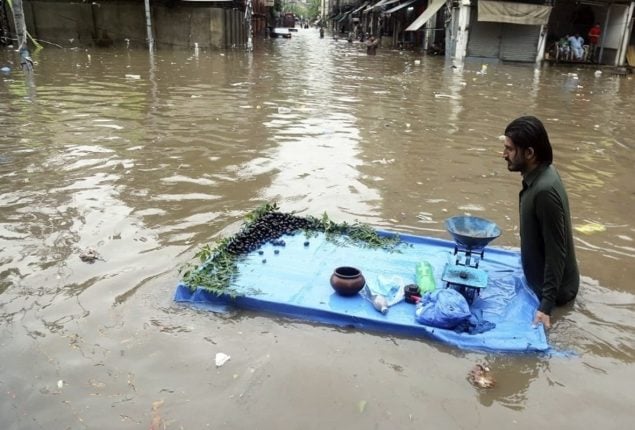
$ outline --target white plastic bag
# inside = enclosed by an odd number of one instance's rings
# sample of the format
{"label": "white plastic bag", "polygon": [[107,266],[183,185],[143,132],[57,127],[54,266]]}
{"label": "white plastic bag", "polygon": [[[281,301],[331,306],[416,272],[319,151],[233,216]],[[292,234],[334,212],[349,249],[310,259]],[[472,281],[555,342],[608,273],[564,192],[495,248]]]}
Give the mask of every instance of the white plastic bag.
{"label": "white plastic bag", "polygon": [[220,367],[230,360],[231,357],[224,353],[220,352],[218,353],[217,353],[215,357],[215,361],[216,367]]}
{"label": "white plastic bag", "polygon": [[389,307],[398,303],[404,299],[405,293],[405,285],[402,278],[398,276],[392,276],[378,275],[376,285],[372,286],[367,282],[360,294],[369,301],[377,311],[383,314],[387,313]]}
{"label": "white plastic bag", "polygon": [[385,275],[380,275],[377,277],[379,289],[378,287],[379,293],[386,297],[389,307],[398,303],[404,299],[405,295],[405,286],[406,284],[400,276],[396,275],[391,276]]}

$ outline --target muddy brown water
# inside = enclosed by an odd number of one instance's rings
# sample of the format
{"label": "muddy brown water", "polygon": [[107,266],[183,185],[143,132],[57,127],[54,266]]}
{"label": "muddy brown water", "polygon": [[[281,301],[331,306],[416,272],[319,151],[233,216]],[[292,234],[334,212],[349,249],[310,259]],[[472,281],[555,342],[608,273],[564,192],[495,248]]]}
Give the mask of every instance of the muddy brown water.
{"label": "muddy brown water", "polygon": [[[223,429],[516,428],[626,428],[633,419],[635,272],[633,156],[635,80],[631,76],[595,75],[592,69],[490,64],[485,73],[477,61],[455,69],[441,58],[383,49],[370,58],[361,46],[318,36],[315,29],[301,30],[290,39],[257,41],[255,52],[157,52],[152,59],[145,51],[46,49],[35,56],[37,68],[30,84],[17,70],[0,76],[0,413],[3,429],[131,429],[148,428]],[[518,175],[507,171],[499,138],[507,122],[524,113],[543,118],[555,147],[555,162],[569,190],[583,284],[576,304],[556,312],[549,340],[571,356],[512,356],[459,350],[433,341],[335,328],[245,312],[219,315],[174,304],[172,300],[180,266],[191,259],[199,247],[235,230],[246,213],[264,202],[277,201],[283,210],[330,217],[340,222],[358,220],[383,228],[448,239],[442,220],[463,213],[491,218],[504,232],[492,245],[518,247]],[[466,381],[467,372],[477,360],[490,365],[499,383],[493,390],[479,391]],[[78,256],[87,246],[96,249],[104,259],[88,265]],[[17,54],[3,49],[0,63],[13,67]],[[218,351],[231,355],[230,361],[217,369],[213,360]]]}

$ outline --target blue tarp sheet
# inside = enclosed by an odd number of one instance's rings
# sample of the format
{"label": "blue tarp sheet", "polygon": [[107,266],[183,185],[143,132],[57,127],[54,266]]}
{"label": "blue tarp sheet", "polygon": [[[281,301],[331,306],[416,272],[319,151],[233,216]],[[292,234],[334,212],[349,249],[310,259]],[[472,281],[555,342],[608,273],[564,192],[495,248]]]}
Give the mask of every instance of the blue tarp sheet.
{"label": "blue tarp sheet", "polygon": [[548,351],[549,347],[543,326],[531,327],[538,300],[527,284],[522,272],[519,253],[494,247],[487,247],[479,266],[488,272],[488,283],[471,306],[472,313],[496,325],[494,329],[478,334],[458,333],[454,331],[422,325],[415,320],[415,305],[402,301],[390,307],[386,315],[377,312],[370,303],[361,296],[343,297],[336,294],[330,285],[330,277],[337,266],[352,266],[361,270],[369,286],[373,288],[386,279],[398,277],[406,284],[415,283],[415,270],[417,263],[423,260],[430,262],[434,270],[437,288],[444,288],[445,284],[441,279],[446,262],[454,260],[454,242],[412,235],[399,235],[403,243],[397,247],[397,252],[359,247],[330,241],[322,234],[307,239],[302,233],[282,237],[287,245],[283,247],[265,244],[260,249],[245,256],[238,262],[238,273],[231,286],[239,295],[233,298],[226,295],[217,296],[199,288],[193,291],[182,284],[178,285],[174,300],[217,311],[227,306],[248,309],[311,321],[368,330],[431,338],[465,349],[505,352],[535,352]]}

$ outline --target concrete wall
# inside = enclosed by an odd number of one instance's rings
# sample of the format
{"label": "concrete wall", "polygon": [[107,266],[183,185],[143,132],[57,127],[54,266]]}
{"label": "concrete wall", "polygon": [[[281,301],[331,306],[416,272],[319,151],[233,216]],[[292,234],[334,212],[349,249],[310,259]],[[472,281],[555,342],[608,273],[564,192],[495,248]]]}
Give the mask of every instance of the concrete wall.
{"label": "concrete wall", "polygon": [[[27,29],[35,39],[56,44],[66,48],[78,46],[114,46],[147,47],[147,36],[144,2],[136,0],[123,0],[98,3],[88,2],[73,2],[69,0],[24,0],[24,7]],[[245,12],[229,8],[216,8],[196,3],[175,3],[170,7],[163,5],[154,5],[151,1],[152,23],[155,42],[158,49],[175,48],[192,48],[196,42],[200,48],[222,49],[234,47],[243,47],[246,43],[246,25],[243,18]]]}
{"label": "concrete wall", "polygon": [[219,23],[224,22],[224,9],[212,9],[210,12],[210,20],[209,24],[210,38],[210,46],[219,46],[224,45],[225,36],[224,35],[224,26],[217,25],[213,25],[214,22]]}
{"label": "concrete wall", "polygon": [[54,2],[34,2],[24,1],[23,4],[27,29],[35,39],[39,33],[47,35],[54,35],[52,42],[63,44],[63,46],[70,45],[92,44],[93,36],[93,15],[92,11],[93,7],[90,3],[79,3],[75,5],[65,4],[61,4]]}

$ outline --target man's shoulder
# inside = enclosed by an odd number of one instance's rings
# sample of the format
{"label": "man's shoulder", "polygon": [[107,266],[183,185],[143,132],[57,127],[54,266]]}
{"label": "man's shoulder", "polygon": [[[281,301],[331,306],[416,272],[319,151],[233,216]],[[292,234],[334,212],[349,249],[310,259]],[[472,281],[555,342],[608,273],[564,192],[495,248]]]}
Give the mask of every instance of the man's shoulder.
{"label": "man's shoulder", "polygon": [[561,179],[559,174],[557,170],[553,165],[549,165],[544,168],[539,174],[536,178],[535,183],[535,187],[538,189],[552,188],[554,185],[561,184]]}

